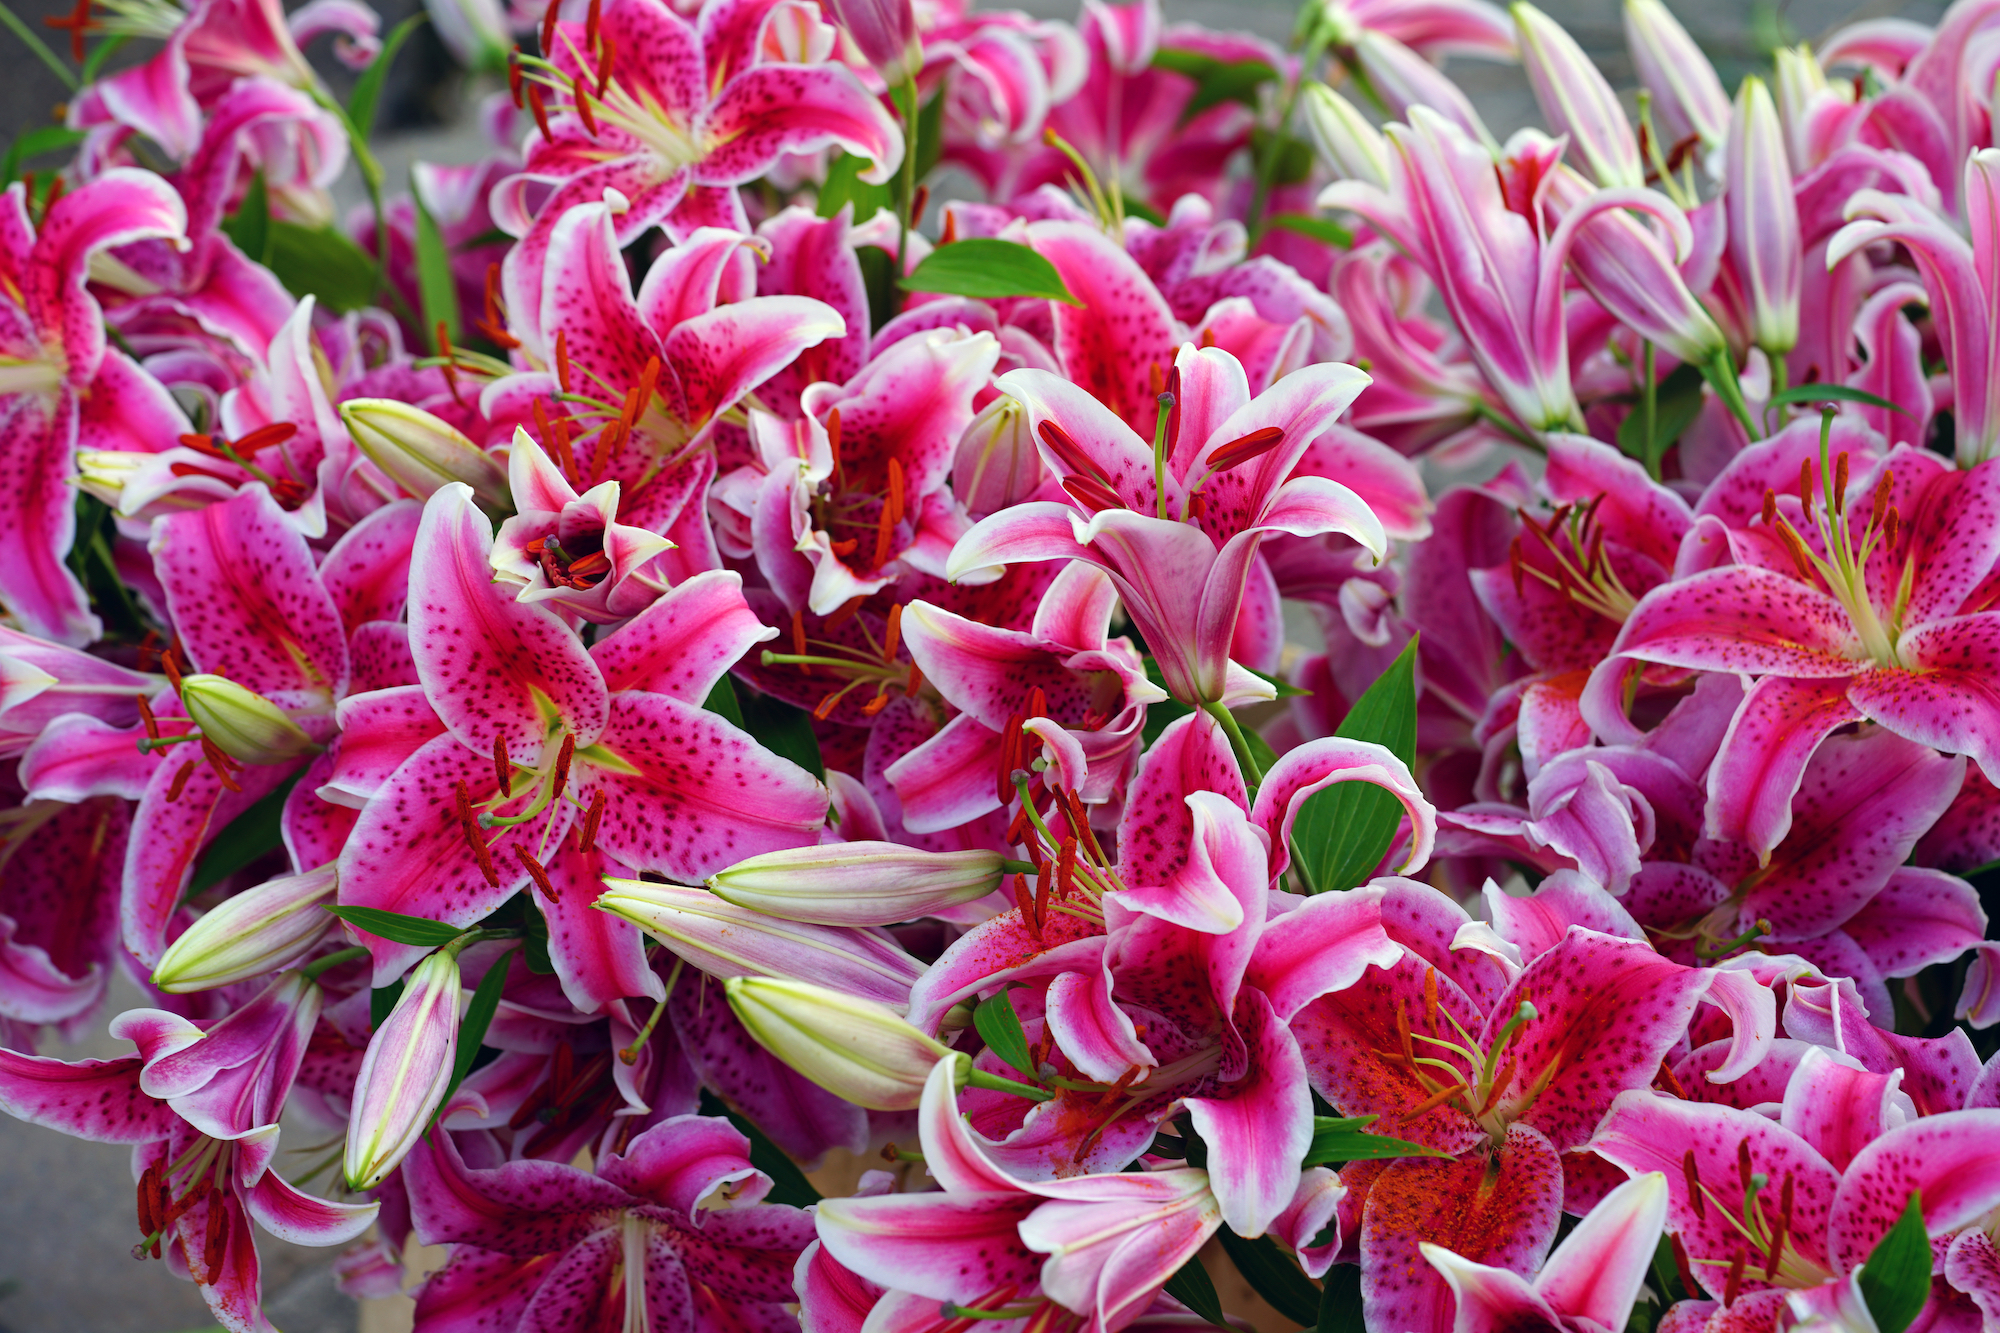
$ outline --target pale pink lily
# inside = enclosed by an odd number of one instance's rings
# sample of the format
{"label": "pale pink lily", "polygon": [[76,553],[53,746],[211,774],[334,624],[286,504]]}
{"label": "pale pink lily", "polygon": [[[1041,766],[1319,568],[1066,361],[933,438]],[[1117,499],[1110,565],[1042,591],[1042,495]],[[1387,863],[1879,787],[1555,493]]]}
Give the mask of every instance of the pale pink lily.
{"label": "pale pink lily", "polygon": [[[417,681],[381,719],[385,743],[355,829],[340,850],[341,901],[470,925],[531,882],[580,929],[575,947],[600,951],[621,978],[639,968],[637,931],[587,907],[595,893],[569,891],[538,878],[561,854],[584,879],[595,873],[588,855],[599,848],[628,868],[694,880],[754,853],[812,843],[824,821],[828,797],[812,777],[700,706],[715,681],[752,642],[769,635],[744,605],[737,575],[719,572],[689,581],[589,649],[553,612],[491,579],[492,528],[464,485],[451,485],[428,500],[410,559],[409,637]],[[396,976],[422,951],[368,937],[380,976]],[[356,699],[343,708],[344,726],[356,726]]]}
{"label": "pale pink lily", "polygon": [[1662,151],[1669,157],[1691,138],[1709,152],[1721,146],[1731,121],[1731,105],[1712,64],[1661,0],[1626,0],[1622,13],[1626,43],[1641,83],[1650,92],[1656,127],[1666,141]]}
{"label": "pale pink lily", "polygon": [[1849,224],[1834,236],[1828,248],[1828,264],[1834,264],[1878,242],[1896,241],[1906,248],[1922,276],[1952,376],[1955,456],[1959,466],[1969,468],[2000,454],[2000,338],[1993,303],[1979,296],[2000,280],[2000,150],[1986,149],[1973,153],[1964,166],[1963,209],[1970,241],[1939,213],[1915,199],[1871,189],[1857,192],[1846,205]]}
{"label": "pale pink lily", "polygon": [[1798,206],[1777,111],[1764,81],[1750,76],[1738,90],[1733,121],[1725,146],[1727,257],[1732,290],[1750,343],[1772,355],[1787,353],[1798,342],[1803,255]]}
{"label": "pale pink lily", "polygon": [[1553,1330],[1614,1330],[1624,1328],[1648,1273],[1668,1215],[1668,1195],[1665,1175],[1655,1171],[1634,1177],[1600,1200],[1546,1260],[1530,1282],[1509,1269],[1469,1261],[1441,1246],[1420,1242],[1422,1256],[1447,1279],[1457,1303],[1452,1333],[1498,1333],[1502,1330],[1537,1328]]}
{"label": "pale pink lily", "polygon": [[[2000,772],[1988,679],[2000,648],[2000,617],[1986,608],[1992,592],[1986,580],[2000,552],[2000,530],[1986,516],[2000,511],[2000,461],[1955,472],[1929,454],[1903,447],[1844,490],[1845,459],[1822,459],[1789,487],[1801,502],[1798,519],[1767,490],[1764,516],[1749,529],[1765,538],[1737,558],[1757,560],[1706,569],[1652,591],[1634,608],[1587,692],[1598,697],[1638,662],[1756,676],[1710,773],[1709,833],[1739,839],[1764,856],[1782,835],[1804,764],[1822,738],[1841,725],[1864,718],[1921,744],[1972,757],[1991,778]],[[1586,713],[1617,729],[1617,708],[1586,703]]]}
{"label": "pale pink lily", "polygon": [[835,145],[872,161],[866,179],[885,182],[899,167],[905,145],[896,123],[847,67],[834,63],[794,64],[763,60],[762,30],[786,8],[769,0],[737,0],[705,6],[696,22],[684,19],[662,0],[613,0],[594,23],[556,22],[546,59],[526,61],[531,95],[548,128],[530,137],[522,172],[497,185],[492,202],[498,224],[520,239],[503,268],[509,305],[518,312],[535,309],[542,291],[544,261],[556,226],[574,205],[600,203],[610,189],[628,203],[616,220],[618,245],[628,245],[650,226],[665,225],[679,239],[706,224],[749,231],[733,187],[764,174],[783,154],[811,152]]}
{"label": "pale pink lily", "polygon": [[109,248],[153,237],[185,244],[186,210],[180,198],[159,176],[121,168],[63,196],[36,225],[29,216],[25,191],[15,187],[0,196],[0,420],[0,519],[14,538],[17,556],[0,576],[0,595],[21,627],[40,636],[79,647],[96,639],[101,629],[81,585],[63,562],[74,536],[76,449],[154,448],[190,427],[168,392],[121,351],[109,347],[98,302],[85,290],[92,259]]}
{"label": "pale pink lily", "polygon": [[417,1320],[427,1330],[471,1329],[483,1322],[518,1321],[522,1327],[621,1329],[629,1333],[688,1327],[702,1333],[790,1322],[780,1306],[791,1299],[791,1271],[814,1231],[810,1215],[792,1207],[762,1202],[773,1182],[749,1163],[749,1140],[722,1119],[685,1115],[666,1119],[597,1155],[595,1173],[555,1161],[519,1160],[485,1168],[469,1166],[450,1135],[437,1130],[404,1161],[414,1231],[425,1243],[453,1245],[451,1259],[418,1292]]}
{"label": "pale pink lily", "polygon": [[1109,576],[1088,564],[1073,561],[1056,576],[1036,608],[1034,624],[1025,632],[986,625],[918,600],[905,605],[901,620],[902,639],[925,680],[960,712],[938,734],[896,760],[884,773],[901,803],[903,825],[915,833],[950,829],[1011,804],[1011,786],[1003,797],[997,785],[1011,721],[1017,718],[1048,718],[1063,726],[1082,752],[1089,776],[1079,794],[1086,804],[1101,805],[1123,790],[1139,756],[1146,705],[1167,697],[1146,679],[1143,662],[1127,640],[1107,638],[1117,594]]}
{"label": "pale pink lily", "polygon": [[1511,141],[1497,174],[1492,155],[1458,126],[1426,107],[1410,108],[1408,125],[1389,126],[1392,181],[1388,189],[1361,181],[1338,181],[1319,196],[1321,206],[1354,210],[1426,270],[1488,381],[1523,425],[1534,431],[1572,427],[1581,419],[1571,387],[1563,313],[1564,267],[1578,230],[1605,210],[1630,208],[1675,222],[1681,216],[1666,199],[1650,191],[1625,188],[1598,191],[1575,204],[1552,230],[1543,222],[1539,205],[1556,146],[1543,138]]}
{"label": "pale pink lily", "polygon": [[912,990],[910,1020],[932,1030],[952,1005],[1020,979],[1016,1003],[1041,1002],[1026,1024],[1030,1041],[1087,1085],[1058,1083],[1054,1099],[1028,1108],[1012,1096],[974,1091],[968,1099],[993,1156],[1010,1169],[1043,1178],[1114,1168],[1141,1153],[1158,1123],[1183,1106],[1209,1146],[1214,1192],[1232,1229],[1252,1237],[1275,1225],[1300,1186],[1299,1161],[1311,1136],[1311,1104],[1299,1048],[1285,1024],[1317,997],[1352,985],[1368,967],[1394,958],[1398,948],[1382,933],[1376,893],[1325,894],[1284,911],[1268,887],[1285,868],[1292,824],[1307,797],[1340,781],[1381,785],[1403,804],[1413,827],[1405,860],[1417,867],[1429,857],[1433,818],[1399,762],[1378,746],[1326,739],[1295,749],[1273,766],[1251,807],[1218,726],[1203,713],[1172,723],[1146,755],[1120,821],[1116,870],[1077,853],[1073,885],[983,923],[955,942]]}
{"label": "pale pink lily", "polygon": [[1080,1317],[1089,1333],[1115,1333],[1146,1311],[1162,1286],[1222,1224],[1222,1211],[1204,1171],[1189,1168],[1089,1176],[1059,1181],[1024,1181],[993,1161],[956,1107],[954,1061],[939,1061],[925,1085],[918,1121],[926,1167],[943,1191],[827,1200],[817,1209],[817,1232],[826,1252],[848,1271],[887,1289],[877,1306],[878,1316],[925,1301],[1030,1316],[1053,1305]]}
{"label": "pale pink lily", "polygon": [[111,1032],[140,1046],[137,1055],[70,1063],[0,1050],[0,1111],[89,1141],[134,1144],[142,1238],[133,1253],[163,1255],[172,1271],[195,1280],[216,1319],[233,1333],[271,1333],[260,1307],[259,1263],[249,1223],[254,1220],[272,1235],[297,1244],[332,1245],[352,1240],[374,1220],[377,1204],[336,1204],[299,1192],[274,1169],[280,1114],[308,1055],[307,1046],[322,1007],[319,984],[291,971],[228,1016],[204,1029],[177,1015],[150,1009],[131,1010],[113,1022]]}
{"label": "pale pink lily", "polygon": [[1264,693],[1230,660],[1248,598],[1273,585],[1253,586],[1259,545],[1268,533],[1341,533],[1381,557],[1387,546],[1381,522],[1358,494],[1328,478],[1292,475],[1309,445],[1347,408],[1368,380],[1350,365],[1319,365],[1296,372],[1253,399],[1239,362],[1224,351],[1184,346],[1175,361],[1172,400],[1162,400],[1154,448],[1084,390],[1045,370],[1010,371],[999,386],[1022,405],[1036,433],[1044,463],[1058,479],[1067,502],[1027,502],[984,519],[957,542],[945,574],[954,581],[1020,560],[1083,559],[1106,570],[1162,669],[1168,691],[1185,702],[1206,703]]}

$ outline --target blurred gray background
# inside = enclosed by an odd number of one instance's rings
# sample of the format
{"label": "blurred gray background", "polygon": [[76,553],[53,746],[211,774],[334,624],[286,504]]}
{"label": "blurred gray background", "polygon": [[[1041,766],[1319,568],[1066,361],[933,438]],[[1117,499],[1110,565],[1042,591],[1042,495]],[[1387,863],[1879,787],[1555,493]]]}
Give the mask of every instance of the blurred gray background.
{"label": "blurred gray background", "polygon": [[[136,1262],[128,1254],[137,1237],[128,1149],[78,1142],[0,1116],[0,1333],[181,1333],[214,1328],[193,1285],[174,1280],[158,1261]],[[427,26],[403,50],[389,79],[378,120],[381,155],[396,190],[411,160],[470,161],[483,149],[465,121],[469,91]],[[1943,6],[1935,0],[1900,6],[1887,0],[1791,0],[1783,4],[1726,0],[1668,0],[1732,87],[1775,44],[1814,39],[1856,19],[1894,15],[1933,23]],[[356,1306],[335,1291],[327,1266],[333,1252],[300,1249],[260,1236],[269,1316],[283,1333],[355,1333]],[[66,87],[10,34],[0,34],[10,76],[0,83],[0,138],[58,121]],[[1543,0],[1543,8],[1564,24],[1622,90],[1633,81],[1625,53],[1617,0]],[[1449,68],[1500,137],[1538,119],[1518,69],[1461,59]],[[1163,0],[1167,17],[1284,40],[1292,29],[1294,7],[1282,0]],[[42,19],[70,11],[56,0],[0,0],[61,50],[67,34],[46,29]],[[1044,17],[1075,18],[1076,7],[1064,0],[984,0],[987,8],[1021,7]],[[74,1049],[50,1048],[49,1054],[106,1057],[126,1053],[125,1044],[102,1037]],[[375,0],[386,30],[419,7],[419,0]],[[335,91],[344,93],[354,76],[316,49],[313,53]],[[398,1311],[373,1311],[369,1330],[394,1328]],[[126,985],[113,995],[112,1013],[141,1001]],[[128,59],[150,55],[150,43],[132,43]],[[1279,1333],[1266,1319],[1262,1333]]]}

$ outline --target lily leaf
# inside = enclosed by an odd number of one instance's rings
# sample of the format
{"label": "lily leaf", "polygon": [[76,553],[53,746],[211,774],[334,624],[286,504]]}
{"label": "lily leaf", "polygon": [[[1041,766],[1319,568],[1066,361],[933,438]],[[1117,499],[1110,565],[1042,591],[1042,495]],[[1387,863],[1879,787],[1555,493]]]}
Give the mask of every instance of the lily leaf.
{"label": "lily leaf", "polygon": [[330,906],[325,909],[341,919],[369,933],[394,942],[420,947],[435,948],[450,942],[465,932],[460,928],[424,918],[358,905]]}
{"label": "lily leaf", "polygon": [[1913,1190],[1899,1219],[1868,1256],[1861,1269],[1858,1280],[1860,1291],[1880,1333],[1903,1333],[1922,1310],[1931,1293],[1932,1253],[1922,1213],[1921,1192]]}
{"label": "lily leaf", "polygon": [[[1401,806],[1392,795],[1371,783],[1339,782],[1309,797],[1299,811],[1293,833],[1296,854],[1314,892],[1341,891],[1365,882],[1392,844],[1402,817]],[[1409,765],[1414,759],[1416,730],[1416,698],[1413,675],[1418,643],[1415,638],[1355,703],[1335,731],[1339,737],[1382,744]]]}
{"label": "lily leaf", "polygon": [[974,237],[940,246],[924,259],[902,284],[906,290],[964,296],[980,299],[1023,297],[1050,299],[1080,306],[1053,265],[1026,245],[1000,239]]}

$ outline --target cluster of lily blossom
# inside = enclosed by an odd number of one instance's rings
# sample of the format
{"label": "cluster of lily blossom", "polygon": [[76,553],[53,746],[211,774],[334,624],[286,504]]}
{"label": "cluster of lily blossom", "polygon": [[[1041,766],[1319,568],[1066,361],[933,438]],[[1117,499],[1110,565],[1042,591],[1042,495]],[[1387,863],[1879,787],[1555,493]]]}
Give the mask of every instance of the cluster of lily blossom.
{"label": "cluster of lily blossom", "polygon": [[[360,1298],[404,1291],[411,1239],[449,1252],[413,1289],[419,1331],[1108,1333],[1224,1320],[1205,1267],[1231,1262],[1292,1322],[1381,1333],[2000,1330],[2000,959],[1976,885],[2000,857],[2000,2],[1958,0],[1937,28],[1871,19],[1729,92],[1659,0],[1625,0],[1637,117],[1566,34],[1526,2],[1310,0],[1295,49],[1164,22],[1154,0],[1087,4],[1076,25],[906,0],[567,0],[529,13],[439,3],[437,26],[468,64],[510,76],[481,111],[495,147],[386,199],[361,100],[338,102],[299,47],[325,33],[357,68],[393,55],[362,3],[83,1],[73,40],[164,42],[67,103],[74,158],[0,194],[0,772],[0,1110],[135,1154],[135,1254],[191,1279],[231,1333],[264,1330],[255,1233],[343,1249],[341,1285]],[[1549,127],[1497,141],[1439,63],[1463,55],[1521,62]],[[74,1062],[34,1052],[95,1029],[117,974],[144,1002],[109,1021],[135,1054]],[[352,161],[372,202],[338,219],[329,188]]]}

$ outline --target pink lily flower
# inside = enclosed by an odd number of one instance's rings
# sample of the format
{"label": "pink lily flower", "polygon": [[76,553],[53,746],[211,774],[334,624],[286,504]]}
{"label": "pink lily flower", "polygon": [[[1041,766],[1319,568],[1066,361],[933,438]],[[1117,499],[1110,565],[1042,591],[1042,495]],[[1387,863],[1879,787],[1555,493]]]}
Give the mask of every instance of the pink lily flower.
{"label": "pink lily flower", "polygon": [[1686,1255],[1693,1278],[1740,1321],[1783,1310],[1791,1293],[1820,1292],[1846,1280],[1896,1222],[1913,1190],[1921,1190],[1924,1222],[1947,1282],[1990,1301],[2000,1294],[1991,1266],[1994,1250],[1983,1224],[2000,1201],[2000,1157],[1993,1151],[2000,1109],[1959,1110],[1902,1121],[1893,1078],[1846,1067],[1815,1049],[1791,1073],[1777,1120],[1735,1107],[1684,1101],[1642,1089],[1621,1094],[1588,1147],[1632,1174],[1664,1173],[1670,1194],[1669,1226]]}
{"label": "pink lily flower", "polygon": [[[784,8],[767,0],[739,0],[707,6],[692,23],[661,0],[612,0],[591,23],[557,22],[547,27],[546,59],[524,61],[539,129],[526,146],[523,171],[496,186],[492,203],[499,226],[522,240],[510,252],[504,269],[509,306],[520,312],[539,305],[543,264],[556,226],[575,204],[598,204],[610,189],[628,203],[616,221],[617,246],[630,245],[647,228],[663,224],[679,239],[706,225],[749,231],[733,187],[764,174],[785,153],[808,153],[836,145],[871,161],[864,178],[877,184],[891,178],[902,160],[904,141],[895,121],[847,67],[834,63],[791,64],[764,60],[762,32]],[[528,203],[536,186],[549,191],[537,205]]]}
{"label": "pink lily flower", "polygon": [[1646,1278],[1668,1214],[1668,1194],[1665,1174],[1654,1172],[1637,1175],[1605,1196],[1545,1261],[1531,1283],[1509,1269],[1469,1261],[1441,1246],[1421,1241],[1420,1252],[1445,1277],[1457,1302],[1453,1333],[1492,1333],[1513,1327],[1616,1329],[1624,1327]]}
{"label": "pink lily flower", "polygon": [[[1926,453],[1901,448],[1849,487],[1845,455],[1829,461],[1823,450],[1816,481],[1810,457],[1792,490],[1800,502],[1796,512],[1767,489],[1764,514],[1750,530],[1761,540],[1736,563],[1703,570],[1652,591],[1633,610],[1588,690],[1594,696],[1628,671],[1627,661],[1756,675],[1710,772],[1709,833],[1739,839],[1764,857],[1780,838],[1806,761],[1822,738],[1841,725],[1865,718],[1918,743],[1970,756],[1991,778],[2000,773],[2000,755],[1990,738],[2000,735],[1983,682],[2000,628],[1981,588],[2000,551],[2000,531],[1982,517],[2000,504],[2000,468],[1990,463],[1957,473]],[[1615,718],[1616,708],[1600,707],[1593,714]]]}
{"label": "pink lily flower", "polygon": [[[462,483],[442,488],[426,503],[409,562],[409,640],[424,707],[415,730],[390,725],[403,739],[340,852],[340,900],[469,926],[532,882],[550,900],[571,900],[581,914],[596,893],[573,884],[567,893],[546,874],[560,853],[585,858],[599,847],[624,866],[693,882],[747,855],[813,843],[825,819],[826,791],[807,774],[699,705],[715,681],[750,644],[770,633],[750,615],[733,573],[691,581],[589,649],[553,612],[491,579],[493,529]],[[422,951],[365,935],[383,980],[400,974]],[[633,928],[606,920],[583,940],[622,941],[628,968],[638,939]],[[591,877],[592,863],[579,858],[573,869]],[[692,635],[682,616],[707,632]]]}
{"label": "pink lily flower", "polygon": [[0,942],[0,1029],[15,1028],[14,1048],[30,1049],[36,1027],[60,1023],[63,1036],[75,1033],[104,1000],[119,953],[117,904],[131,814],[129,802],[112,796],[84,797],[72,803],[49,800],[12,804],[0,814]]}
{"label": "pink lily flower", "polygon": [[1532,431],[1573,428],[1581,421],[1571,386],[1563,313],[1564,267],[1580,227],[1607,210],[1629,208],[1671,220],[1680,216],[1668,201],[1651,191],[1622,188],[1601,190],[1576,203],[1551,230],[1541,218],[1539,200],[1555,144],[1516,139],[1495,173],[1492,155],[1462,129],[1426,106],[1409,109],[1409,125],[1390,125],[1392,183],[1388,189],[1360,180],[1335,182],[1320,195],[1320,206],[1350,209],[1360,215],[1426,270],[1487,379],[1519,420]]}
{"label": "pink lily flower", "polygon": [[1849,222],[1828,244],[1828,264],[1835,264],[1877,242],[1891,241],[1903,244],[1915,262],[1926,287],[1953,379],[1954,455],[1960,467],[1970,468],[2000,454],[2000,335],[1990,303],[1965,299],[1968,293],[1986,289],[2000,263],[2000,150],[1986,149],[1972,154],[1963,167],[1963,205],[1970,242],[1939,213],[1915,199],[1871,189],[1855,193],[1844,210]]}
{"label": "pink lily flower", "polygon": [[758,568],[787,607],[829,616],[849,600],[881,592],[907,571],[941,575],[950,546],[965,526],[946,489],[952,458],[1001,352],[992,334],[937,329],[883,345],[855,377],[843,385],[813,384],[800,397],[803,421],[793,424],[755,413],[751,428],[764,474],[756,486],[752,524]]}
{"label": "pink lily flower", "polygon": [[403,1163],[414,1231],[424,1243],[453,1245],[451,1259],[418,1292],[417,1321],[425,1329],[470,1328],[482,1320],[492,1326],[619,1328],[631,1333],[684,1326],[705,1333],[744,1326],[778,1327],[791,1322],[781,1305],[792,1299],[791,1272],[814,1231],[810,1215],[792,1207],[762,1202],[773,1182],[749,1163],[749,1141],[724,1120],[684,1114],[663,1121],[598,1155],[595,1173],[553,1161],[522,1160],[485,1168],[469,1166],[451,1135],[435,1131]]}
{"label": "pink lily flower", "polygon": [[25,191],[11,188],[0,200],[0,311],[6,330],[0,345],[0,409],[7,421],[0,461],[0,512],[20,554],[0,576],[0,594],[23,629],[73,647],[93,642],[102,632],[81,585],[63,562],[74,537],[75,452],[79,449],[150,448],[190,428],[166,389],[107,341],[99,303],[85,290],[92,258],[113,247],[153,237],[185,244],[186,210],[167,183],[149,173],[119,168],[65,195],[36,226],[29,216]]}
{"label": "pink lily flower", "polygon": [[1505,948],[1482,945],[1493,934],[1429,886],[1393,882],[1381,899],[1381,919],[1397,944],[1398,962],[1370,968],[1358,983],[1307,1004],[1291,1022],[1316,1090],[1344,1115],[1375,1114],[1398,1119],[1397,1135],[1450,1154],[1449,1159],[1354,1164],[1342,1176],[1359,1204],[1363,1302],[1368,1320],[1441,1333],[1454,1324],[1452,1292],[1443,1275],[1421,1265],[1420,1241],[1450,1248],[1463,1260],[1526,1274],[1549,1245],[1564,1200],[1564,1156],[1584,1147],[1621,1089],[1647,1086],[1707,1003],[1726,1016],[1734,1035],[1708,1077],[1717,1083],[1741,1077],[1763,1058],[1776,1032],[1773,994],[1748,975],[1683,967],[1659,956],[1639,937],[1636,925],[1601,891],[1540,898],[1536,908],[1497,922]]}
{"label": "pink lily flower", "polygon": [[1066,500],[1025,502],[979,521],[955,546],[944,575],[954,581],[1020,560],[1083,559],[1107,572],[1161,667],[1169,693],[1185,701],[1203,703],[1262,694],[1230,660],[1246,601],[1255,580],[1258,547],[1267,533],[1344,534],[1381,559],[1387,544],[1380,520],[1352,489],[1323,477],[1292,475],[1309,445],[1351,404],[1367,381],[1363,373],[1339,364],[1308,367],[1252,399],[1239,362],[1225,351],[1184,346],[1176,359],[1173,398],[1163,400],[1154,448],[1081,388],[1047,371],[1019,370],[1002,377],[998,386],[1021,405],[1036,434],[1044,463],[1059,480]]}
{"label": "pink lily flower", "polygon": [[987,625],[917,600],[905,605],[901,619],[902,639],[924,677],[959,713],[935,735],[891,764],[884,773],[901,803],[904,828],[921,833],[950,829],[1012,804],[1012,788],[1002,797],[993,777],[1003,765],[1011,721],[1017,718],[1048,718],[1060,723],[1080,749],[1089,773],[1080,795],[1087,805],[1103,805],[1123,790],[1139,758],[1146,705],[1167,697],[1146,678],[1143,661],[1127,640],[1107,638],[1117,593],[1108,575],[1088,565],[1073,561],[1058,574],[1037,606],[1033,625],[1026,632]]}
{"label": "pink lily flower", "polygon": [[292,971],[206,1030],[176,1015],[149,1009],[130,1010],[112,1023],[112,1035],[136,1042],[138,1055],[70,1063],[0,1049],[0,1111],[93,1142],[133,1144],[141,1238],[134,1255],[165,1257],[172,1272],[195,1280],[216,1319],[233,1333],[271,1333],[260,1307],[259,1263],[249,1223],[254,1220],[272,1235],[296,1244],[335,1245],[354,1239],[375,1219],[377,1203],[337,1204],[299,1192],[274,1168],[281,1112],[308,1056],[307,1045],[322,1006],[319,984]]}
{"label": "pink lily flower", "polygon": [[517,513],[502,523],[494,548],[493,567],[501,579],[519,586],[518,600],[550,603],[553,608],[598,624],[616,624],[640,612],[666,590],[663,582],[644,573],[657,555],[673,546],[670,540],[649,530],[617,522],[621,483],[607,479],[580,496],[564,474],[525,432],[517,430],[508,459],[510,490]]}
{"label": "pink lily flower", "polygon": [[1039,1064],[1058,1058],[1095,1089],[1077,1092],[1059,1083],[1056,1098],[1027,1111],[1010,1095],[973,1093],[974,1113],[986,1130],[1004,1134],[991,1152],[1011,1169],[1044,1178],[1112,1168],[1142,1152],[1157,1124],[1183,1106],[1209,1147],[1213,1189],[1232,1230],[1251,1237],[1273,1226],[1300,1186],[1298,1162],[1310,1137],[1311,1104],[1299,1048],[1285,1025],[1317,996],[1354,984],[1368,966],[1394,958],[1397,948],[1382,932],[1376,894],[1326,894],[1283,912],[1268,888],[1288,862],[1289,831],[1300,804],[1314,792],[1340,781],[1370,781],[1396,794],[1412,820],[1408,863],[1420,866],[1430,853],[1432,815],[1399,763],[1380,747],[1342,740],[1313,741],[1278,761],[1250,806],[1217,725],[1200,713],[1172,723],[1146,755],[1120,821],[1116,870],[1057,848],[1079,871],[1060,898],[1042,895],[977,927],[953,943],[911,991],[910,1022],[931,1031],[954,1004],[1017,979],[1036,983],[1016,996],[1041,994],[1042,1012],[1025,1025]]}
{"label": "pink lily flower", "polygon": [[[888,1290],[878,1311],[938,1301],[979,1309],[1003,1308],[1029,1318],[1054,1306],[1083,1318],[1090,1333],[1115,1333],[1147,1310],[1159,1290],[1220,1226],[1223,1215],[1204,1171],[1187,1168],[1030,1182],[1012,1175],[986,1152],[957,1109],[954,1061],[939,1061],[926,1082],[917,1118],[926,1167],[943,1191],[828,1200],[817,1208],[816,1229],[827,1254],[851,1273]],[[984,1262],[965,1262],[975,1252]]]}

